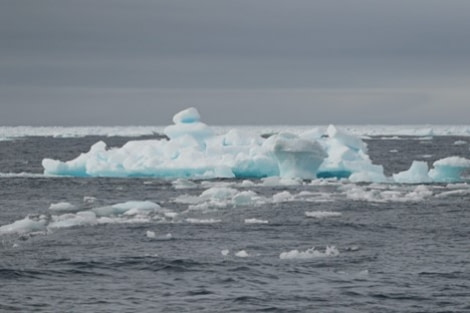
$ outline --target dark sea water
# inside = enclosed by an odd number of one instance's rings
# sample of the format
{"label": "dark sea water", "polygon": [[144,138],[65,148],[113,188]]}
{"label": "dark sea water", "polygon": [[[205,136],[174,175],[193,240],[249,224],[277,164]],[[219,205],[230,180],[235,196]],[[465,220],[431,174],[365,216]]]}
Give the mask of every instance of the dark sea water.
{"label": "dark sea water", "polygon": [[[160,205],[162,209],[142,218],[115,213],[104,217],[97,222],[87,221],[63,227],[0,234],[0,312],[37,312],[470,312],[470,187],[465,183],[416,185],[360,184],[331,180],[305,181],[233,180],[175,181],[145,178],[75,178],[42,176],[41,160],[45,157],[68,160],[87,150],[96,141],[103,140],[110,146],[120,146],[130,139],[115,137],[107,138],[91,137],[68,139],[37,137],[0,142],[0,197],[0,226],[24,219],[41,220],[52,226],[53,215],[66,214],[50,211],[51,204],[66,202],[76,208],[67,217],[75,218],[78,213],[129,201],[151,201]],[[398,139],[373,138],[367,141],[371,158],[377,164],[383,164],[387,175],[407,169],[413,160],[426,160],[431,165],[434,160],[453,155],[469,157],[469,145],[453,143],[467,138],[436,136],[432,138],[402,137]],[[219,191],[214,197],[200,196],[206,190]],[[231,190],[232,196],[220,196],[220,190]],[[236,195],[250,195],[246,201]]]}

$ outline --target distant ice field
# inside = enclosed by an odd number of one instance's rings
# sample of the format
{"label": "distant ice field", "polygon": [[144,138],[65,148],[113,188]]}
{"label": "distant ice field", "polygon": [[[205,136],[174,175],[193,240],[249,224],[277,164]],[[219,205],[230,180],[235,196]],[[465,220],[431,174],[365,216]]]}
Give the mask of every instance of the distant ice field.
{"label": "distant ice field", "polygon": [[[151,136],[157,134],[163,134],[164,126],[120,126],[106,127],[102,126],[68,127],[55,126],[49,127],[40,127],[24,126],[8,127],[4,126],[0,128],[0,140],[5,140],[26,137],[49,137],[72,138],[91,136],[114,137],[112,136],[130,137]],[[440,136],[470,136],[470,125],[336,125],[355,136],[407,136],[422,137],[435,135]],[[291,126],[287,125],[255,126],[240,125],[220,126],[211,126],[216,134],[223,134],[230,130],[235,128],[254,135],[259,135],[276,133],[287,131],[296,134],[302,133],[313,128],[326,129],[329,125],[313,125]]]}

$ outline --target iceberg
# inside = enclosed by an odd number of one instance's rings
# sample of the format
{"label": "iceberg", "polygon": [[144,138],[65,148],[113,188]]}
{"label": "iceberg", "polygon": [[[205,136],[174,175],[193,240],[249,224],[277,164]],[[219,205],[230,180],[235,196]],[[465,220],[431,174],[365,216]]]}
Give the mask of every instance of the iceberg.
{"label": "iceberg", "polygon": [[433,169],[429,170],[429,175],[433,181],[438,182],[455,182],[460,181],[463,173],[470,168],[470,160],[462,157],[453,156],[435,161],[433,164]]}
{"label": "iceberg", "polygon": [[341,131],[333,126],[328,127],[326,136],[319,131],[308,131],[299,135],[282,132],[266,138],[234,129],[219,135],[203,122],[197,109],[189,108],[174,115],[173,124],[165,128],[164,132],[168,139],[156,140],[140,140],[130,141],[120,148],[109,149],[103,141],[96,142],[87,153],[83,153],[76,158],[67,162],[45,158],[42,162],[45,175],[54,175],[84,177],[151,177],[174,178],[253,178],[272,177],[310,179],[321,177],[348,177],[355,172],[373,173],[377,176],[383,176],[383,169],[379,166],[373,165],[368,156],[365,143],[358,138]]}
{"label": "iceberg", "polygon": [[131,140],[119,148],[108,148],[105,142],[100,141],[91,146],[90,150],[69,161],[63,161],[45,158],[41,161],[46,175],[52,175],[82,177],[147,177],[181,179],[220,178],[264,178],[279,177],[283,179],[347,178],[353,182],[386,182],[411,183],[459,181],[465,170],[470,167],[470,160],[454,157],[444,159],[435,162],[429,171],[425,162],[414,162],[409,170],[386,177],[382,165],[373,164],[369,156],[366,143],[358,137],[331,125],[324,131],[317,129],[306,130],[300,133],[279,132],[265,138],[258,134],[235,129],[222,133],[202,122],[199,112],[194,108],[189,108],[174,115],[172,124],[163,130],[167,138],[150,140]]}
{"label": "iceberg", "polygon": [[393,178],[395,182],[400,183],[414,184],[431,182],[432,180],[428,174],[429,170],[427,162],[423,161],[413,161],[412,166],[408,170],[397,173],[398,174],[393,174]]}

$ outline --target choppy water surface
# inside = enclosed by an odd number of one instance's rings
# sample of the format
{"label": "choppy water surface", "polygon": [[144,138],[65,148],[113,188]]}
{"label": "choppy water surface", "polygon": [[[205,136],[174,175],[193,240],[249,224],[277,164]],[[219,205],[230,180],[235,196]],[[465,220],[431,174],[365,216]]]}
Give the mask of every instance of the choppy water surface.
{"label": "choppy water surface", "polygon": [[[110,146],[121,146],[128,138],[105,138],[93,137],[62,139],[39,137],[0,142],[0,225],[8,225],[19,220],[40,221],[43,226],[18,233],[5,231],[0,236],[0,310],[27,312],[228,312],[470,312],[470,282],[469,239],[470,235],[470,187],[466,184],[399,185],[377,184],[353,184],[346,181],[245,180],[169,181],[155,179],[67,178],[43,177],[40,162],[44,156],[67,160],[87,150],[92,143],[103,138]],[[376,137],[368,141],[370,158],[384,166],[387,174],[407,169],[413,160],[433,161],[450,155],[469,156],[468,144],[454,144],[466,138],[450,137],[385,139]],[[161,207],[145,214],[132,214],[102,209],[129,201],[151,201]],[[50,210],[50,206],[66,204],[73,208],[68,212]],[[58,216],[69,223],[58,224]]]}

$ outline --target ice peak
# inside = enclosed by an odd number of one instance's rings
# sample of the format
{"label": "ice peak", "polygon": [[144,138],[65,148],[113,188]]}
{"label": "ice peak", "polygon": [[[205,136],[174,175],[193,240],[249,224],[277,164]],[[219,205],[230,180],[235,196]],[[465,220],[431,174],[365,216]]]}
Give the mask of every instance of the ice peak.
{"label": "ice peak", "polygon": [[191,107],[177,113],[173,116],[173,120],[174,124],[188,124],[200,122],[200,115],[197,109],[193,107]]}

